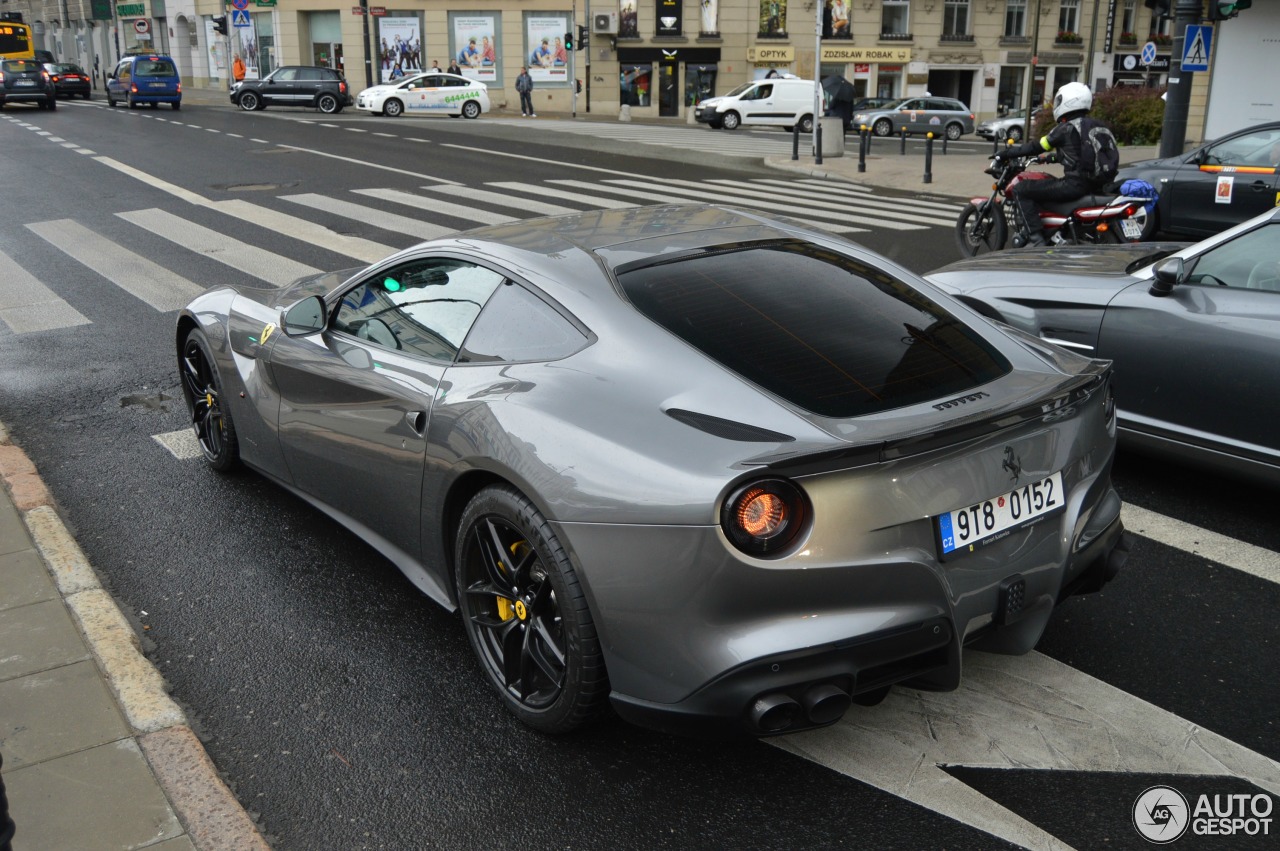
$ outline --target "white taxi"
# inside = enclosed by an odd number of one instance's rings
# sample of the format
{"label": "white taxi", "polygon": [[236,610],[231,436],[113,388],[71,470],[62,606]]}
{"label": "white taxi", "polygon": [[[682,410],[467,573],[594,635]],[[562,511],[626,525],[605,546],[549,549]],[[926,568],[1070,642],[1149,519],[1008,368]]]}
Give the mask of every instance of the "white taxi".
{"label": "white taxi", "polygon": [[453,117],[460,115],[472,119],[490,111],[490,101],[485,84],[459,75],[431,72],[393,81],[362,90],[356,97],[356,109],[397,118],[404,113],[417,114],[444,114]]}

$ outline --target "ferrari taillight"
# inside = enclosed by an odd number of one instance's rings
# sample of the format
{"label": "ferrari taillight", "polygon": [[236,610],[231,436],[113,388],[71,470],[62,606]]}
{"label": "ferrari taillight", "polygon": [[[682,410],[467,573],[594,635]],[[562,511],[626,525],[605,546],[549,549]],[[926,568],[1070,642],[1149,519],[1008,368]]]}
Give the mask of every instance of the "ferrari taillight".
{"label": "ferrari taillight", "polygon": [[760,557],[771,557],[783,553],[800,535],[809,522],[809,503],[800,488],[786,479],[761,479],[744,485],[731,494],[722,507],[721,524],[726,535],[735,547],[747,554]]}

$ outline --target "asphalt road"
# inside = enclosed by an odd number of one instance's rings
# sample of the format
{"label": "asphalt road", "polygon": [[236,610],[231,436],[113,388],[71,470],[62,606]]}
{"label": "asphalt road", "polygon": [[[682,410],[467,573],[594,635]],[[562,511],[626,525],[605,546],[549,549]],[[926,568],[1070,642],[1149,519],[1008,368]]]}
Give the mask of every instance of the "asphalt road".
{"label": "asphalt road", "polygon": [[[0,250],[87,323],[20,332],[0,321],[0,418],[38,466],[83,549],[142,633],[148,649],[233,788],[278,848],[833,848],[947,848],[1144,846],[1131,824],[1133,799],[1157,782],[1207,794],[1279,790],[1280,586],[1229,566],[1241,547],[1274,568],[1280,561],[1274,492],[1123,452],[1115,465],[1120,492],[1146,524],[1125,573],[1101,594],[1070,600],[1055,616],[1037,655],[1007,662],[973,653],[975,689],[936,699],[898,694],[831,738],[715,743],[666,737],[607,718],[577,736],[555,740],[530,732],[507,715],[480,676],[458,621],[418,594],[387,562],[304,503],[251,473],[221,477],[156,440],[186,428],[173,356],[173,313],[121,288],[148,276],[139,256],[196,285],[251,283],[302,264],[321,269],[356,266],[350,240],[322,246],[254,223],[289,216],[386,248],[418,242],[411,229],[470,227],[479,212],[524,217],[546,204],[585,208],[575,199],[722,192],[742,203],[793,205],[792,215],[810,215],[922,273],[955,258],[944,200],[878,190],[873,205],[840,207],[822,187],[762,168],[759,158],[725,154],[711,130],[704,145],[658,145],[614,135],[562,134],[532,121],[389,120],[282,110],[251,114],[190,104],[180,112],[110,110],[99,100],[48,113],[9,107],[0,118],[0,182],[6,195]],[[1275,839],[1186,835],[1176,848],[1272,848]],[[959,753],[974,740],[1011,760],[932,758],[934,745]],[[1018,755],[1028,728],[1053,744],[1053,760]],[[912,746],[926,723],[931,741],[906,763],[890,745]],[[1005,682],[1028,682],[1039,698],[1017,703]],[[878,749],[848,736],[888,729]],[[1115,747],[1088,751],[1097,728]],[[921,219],[882,219],[880,208]],[[777,134],[742,134],[767,145]],[[1184,729],[1181,740],[1152,732]]]}

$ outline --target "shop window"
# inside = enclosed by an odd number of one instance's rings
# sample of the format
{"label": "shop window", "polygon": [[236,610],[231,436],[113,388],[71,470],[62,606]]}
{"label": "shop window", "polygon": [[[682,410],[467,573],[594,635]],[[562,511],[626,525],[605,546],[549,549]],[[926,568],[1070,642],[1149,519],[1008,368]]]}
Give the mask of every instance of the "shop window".
{"label": "shop window", "polygon": [[652,65],[622,65],[620,72],[620,104],[636,107],[646,107],[651,106],[652,83]]}

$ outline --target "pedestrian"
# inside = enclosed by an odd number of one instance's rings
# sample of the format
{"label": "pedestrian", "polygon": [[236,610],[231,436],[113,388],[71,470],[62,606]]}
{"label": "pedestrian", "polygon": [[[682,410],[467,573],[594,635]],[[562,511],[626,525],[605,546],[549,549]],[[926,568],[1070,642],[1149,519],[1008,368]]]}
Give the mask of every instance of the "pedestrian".
{"label": "pedestrian", "polygon": [[450,63],[447,68],[447,73],[457,75],[461,75],[461,69],[456,60],[457,59],[451,59]]}
{"label": "pedestrian", "polygon": [[522,117],[536,117],[533,106],[531,94],[533,86],[533,82],[531,77],[528,72],[527,66],[522,66],[520,74],[517,78],[515,84],[516,91],[519,93],[521,105]]}
{"label": "pedestrian", "polygon": [[432,64],[430,70],[433,73],[440,73],[441,71],[438,64],[438,60],[432,60]]}
{"label": "pedestrian", "polygon": [[240,55],[238,53],[234,58],[232,69],[234,81],[238,83],[244,80],[246,72],[246,67]]}

